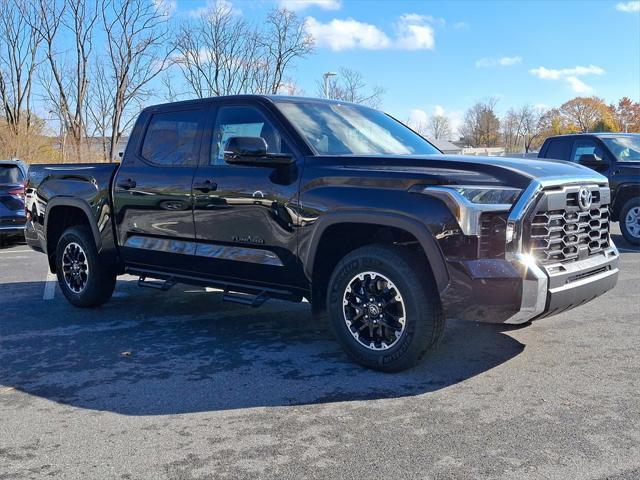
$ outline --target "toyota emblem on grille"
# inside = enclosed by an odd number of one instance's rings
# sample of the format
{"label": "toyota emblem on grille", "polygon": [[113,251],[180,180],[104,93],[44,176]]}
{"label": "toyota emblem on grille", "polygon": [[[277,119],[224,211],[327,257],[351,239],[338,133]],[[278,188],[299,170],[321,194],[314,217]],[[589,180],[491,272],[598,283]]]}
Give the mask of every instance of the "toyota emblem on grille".
{"label": "toyota emblem on grille", "polygon": [[578,196],[578,200],[581,210],[587,210],[591,207],[592,201],[592,193],[589,189],[582,187],[579,191]]}

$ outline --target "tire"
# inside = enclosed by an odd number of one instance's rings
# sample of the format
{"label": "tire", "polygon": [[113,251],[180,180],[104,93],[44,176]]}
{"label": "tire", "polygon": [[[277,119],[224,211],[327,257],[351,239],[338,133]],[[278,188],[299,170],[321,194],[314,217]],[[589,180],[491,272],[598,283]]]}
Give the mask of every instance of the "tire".
{"label": "tire", "polygon": [[634,245],[640,245],[640,198],[632,198],[625,203],[620,211],[619,220],[621,232],[626,241]]}
{"label": "tire", "polygon": [[445,319],[438,294],[433,284],[426,259],[402,247],[382,245],[371,245],[357,249],[343,258],[335,268],[330,280],[327,298],[327,310],[330,324],[339,342],[352,360],[366,367],[383,372],[395,372],[407,369],[417,364],[424,355],[436,348],[443,335]]}
{"label": "tire", "polygon": [[56,269],[59,286],[67,300],[75,306],[86,308],[96,307],[109,300],[115,288],[116,276],[115,272],[102,261],[98,253],[90,230],[86,227],[77,226],[66,229],[58,241],[56,252]]}

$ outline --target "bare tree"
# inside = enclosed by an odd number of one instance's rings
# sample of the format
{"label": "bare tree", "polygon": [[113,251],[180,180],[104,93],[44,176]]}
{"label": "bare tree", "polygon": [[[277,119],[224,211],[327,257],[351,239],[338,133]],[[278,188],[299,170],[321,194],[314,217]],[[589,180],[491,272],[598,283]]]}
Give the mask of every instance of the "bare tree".
{"label": "bare tree", "polygon": [[123,135],[123,131],[127,130],[134,117],[128,110],[132,105],[138,105],[151,94],[149,83],[164,70],[168,62],[171,50],[166,48],[168,37],[168,25],[166,12],[158,8],[155,3],[144,0],[102,0],[101,7],[103,27],[107,38],[107,54],[106,66],[111,89],[113,93],[108,148],[108,159],[113,162],[117,154],[116,147]]}
{"label": "bare tree", "polygon": [[107,72],[108,68],[105,59],[101,58],[96,61],[92,66],[91,71],[91,79],[89,91],[89,97],[86,110],[87,117],[86,124],[86,137],[99,137],[102,157],[105,161],[109,158],[110,134],[110,128],[112,121],[114,108],[113,97],[113,86],[112,81]]}
{"label": "bare tree", "polygon": [[506,113],[501,122],[501,132],[502,140],[507,151],[512,152],[516,151],[520,142],[521,133],[520,128],[520,119],[518,113],[514,108],[510,108]]}
{"label": "bare tree", "polygon": [[307,32],[304,20],[300,20],[298,16],[293,12],[284,8],[279,8],[270,12],[267,18],[267,30],[261,38],[260,42],[266,53],[266,61],[269,69],[267,91],[272,94],[276,94],[280,91],[283,81],[283,75],[295,60],[306,56],[313,51],[314,44],[313,37]]}
{"label": "bare tree", "polygon": [[544,113],[542,109],[534,107],[530,105],[524,105],[519,112],[519,116],[520,122],[519,127],[520,135],[522,136],[525,153],[528,153],[531,148],[540,138],[542,133],[541,128],[541,119]]}
{"label": "bare tree", "polygon": [[28,135],[32,123],[31,101],[34,77],[35,72],[38,65],[37,55],[41,39],[31,24],[37,22],[37,17],[31,5],[18,0],[0,0],[0,95],[2,102],[2,112],[8,127],[15,139],[11,155],[18,155],[18,137],[24,128],[24,133]]}
{"label": "bare tree", "polygon": [[174,40],[176,52],[174,59],[184,77],[191,93],[199,98],[220,95],[244,93],[279,93],[282,89],[287,74],[297,59],[307,56],[313,49],[313,38],[306,32],[305,24],[295,13],[284,9],[277,9],[269,13],[263,28],[258,28],[236,13],[228,2],[216,1],[203,10],[195,20],[182,23]]}
{"label": "bare tree", "polygon": [[383,88],[377,86],[369,87],[361,73],[352,69],[341,67],[338,71],[338,75],[331,77],[327,84],[328,92],[324,92],[324,82],[318,84],[318,96],[324,96],[333,99],[362,104],[373,107],[378,107],[382,101],[382,97],[385,92]]}
{"label": "bare tree", "polygon": [[[30,26],[34,28],[43,44],[45,61],[48,65],[48,72],[41,78],[46,97],[60,117],[60,121],[66,131],[71,135],[77,159],[80,159],[82,141],[85,130],[85,108],[89,82],[89,60],[93,49],[94,29],[98,19],[97,0],[62,0],[58,1],[40,0],[33,0],[37,13],[37,19],[30,21]],[[60,36],[70,34],[71,39],[64,38],[74,46],[68,51],[59,51]]]}
{"label": "bare tree", "polygon": [[199,98],[229,94],[246,93],[254,90],[257,85],[263,85],[267,83],[258,76],[266,63],[261,51],[260,41],[257,31],[251,28],[245,19],[237,15],[227,2],[217,2],[208,7],[196,20],[182,24],[175,39],[176,61],[192,93]]}
{"label": "bare tree", "polygon": [[176,45],[179,56],[177,61],[195,95],[201,98],[209,96],[239,93],[247,89],[249,78],[244,62],[253,57],[255,44],[250,42],[248,25],[244,19],[236,17],[229,4],[218,2],[205,11],[196,22],[181,26]]}
{"label": "bare tree", "polygon": [[427,126],[427,130],[430,136],[435,139],[445,139],[450,137],[452,133],[450,123],[448,118],[444,115],[440,114],[436,114],[431,117],[428,122]]}

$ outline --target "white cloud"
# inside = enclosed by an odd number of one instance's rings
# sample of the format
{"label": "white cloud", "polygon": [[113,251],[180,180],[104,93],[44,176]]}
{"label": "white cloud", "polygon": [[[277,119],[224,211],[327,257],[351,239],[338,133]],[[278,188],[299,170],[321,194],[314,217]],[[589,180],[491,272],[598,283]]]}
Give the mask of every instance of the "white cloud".
{"label": "white cloud", "polygon": [[465,30],[469,29],[470,27],[470,26],[467,22],[461,21],[453,24],[454,29]]}
{"label": "white cloud", "polygon": [[565,78],[567,82],[573,91],[577,93],[589,93],[593,91],[593,88],[585,83],[581,80],[575,76],[569,76]]}
{"label": "white cloud", "polygon": [[421,109],[410,109],[407,124],[415,130],[419,130],[425,128],[428,120],[428,116],[427,112]]}
{"label": "white cloud", "polygon": [[619,11],[625,12],[629,13],[640,12],[640,1],[630,1],[626,2],[621,2],[617,4],[616,5],[616,9]]}
{"label": "white cloud", "polygon": [[335,51],[357,48],[361,48],[374,50],[388,48],[391,42],[385,33],[373,25],[357,21],[352,19],[342,20],[334,19],[327,23],[322,23],[312,17],[307,17],[306,22],[307,31],[314,37],[317,46],[323,47],[328,47]]}
{"label": "white cloud", "polygon": [[530,70],[531,74],[541,79],[548,80],[560,80],[566,82],[571,89],[577,93],[588,93],[593,91],[593,88],[577,77],[589,75],[603,75],[606,71],[602,68],[595,65],[577,66],[571,68],[555,69],[550,69],[542,66]]}
{"label": "white cloud", "polygon": [[436,105],[434,108],[434,115],[438,116],[442,116],[445,115],[445,111],[444,107],[440,105]]}
{"label": "white cloud", "polygon": [[519,56],[515,56],[511,57],[507,57],[495,58],[488,57],[482,58],[476,61],[475,65],[479,68],[501,66],[511,66],[516,65],[522,63],[522,58]]}
{"label": "white cloud", "polygon": [[289,10],[296,11],[300,11],[310,7],[318,7],[324,10],[339,10],[342,6],[341,0],[280,0],[279,2],[280,6]]}
{"label": "white cloud", "polygon": [[571,76],[596,75],[601,75],[605,73],[604,69],[598,66],[592,65],[587,66],[577,66],[572,68],[554,69],[548,69],[542,66],[530,70],[530,73],[542,79],[549,79],[556,80],[565,77]]}
{"label": "white cloud", "polygon": [[414,50],[427,49],[432,50],[435,46],[435,33],[433,27],[428,24],[429,22],[440,21],[444,22],[444,19],[435,19],[429,16],[424,16],[416,14],[405,14],[401,16],[397,25],[398,33],[396,41],[396,47],[401,49]]}
{"label": "white cloud", "polygon": [[317,47],[327,47],[335,51],[359,48],[372,50],[389,49],[416,50],[433,49],[435,45],[435,30],[429,23],[439,23],[445,21],[442,19],[410,13],[401,15],[395,25],[396,31],[395,36],[391,37],[378,27],[372,24],[362,22],[349,18],[345,20],[334,19],[326,23],[321,22],[313,17],[306,17],[307,30],[314,37]]}
{"label": "white cloud", "polygon": [[441,17],[436,17],[429,15],[425,15],[414,13],[407,13],[400,16],[400,21],[404,21],[412,23],[428,23],[440,25],[444,26],[446,24],[446,20]]}

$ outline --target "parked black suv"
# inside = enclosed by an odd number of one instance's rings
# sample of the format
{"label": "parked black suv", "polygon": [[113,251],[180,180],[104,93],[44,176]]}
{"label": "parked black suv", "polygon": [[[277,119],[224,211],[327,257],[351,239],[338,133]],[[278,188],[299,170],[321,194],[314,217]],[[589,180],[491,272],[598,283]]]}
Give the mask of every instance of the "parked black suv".
{"label": "parked black suv", "polygon": [[8,237],[19,237],[23,239],[26,219],[25,214],[25,206],[24,201],[25,197],[24,182],[26,179],[28,167],[24,162],[17,160],[2,160],[0,163],[0,244]]}
{"label": "parked black suv", "polygon": [[636,245],[640,245],[640,134],[608,133],[595,133],[557,136],[546,139],[539,153],[538,158],[565,160],[578,163],[593,169],[608,178],[612,194],[611,212],[613,221],[620,221],[621,232],[627,241]]}
{"label": "parked black suv", "polygon": [[445,316],[487,322],[522,323],[585,303],[614,287],[618,274],[618,253],[609,236],[609,190],[606,178],[580,165],[533,160],[446,156],[414,132],[382,112],[350,103],[293,97],[231,96],[155,106],[142,111],[134,127],[121,164],[32,166],[27,185],[29,216],[26,235],[30,247],[44,252],[66,298],[74,305],[92,308],[110,299],[118,273],[138,274],[142,286],[151,278],[163,280],[156,287],[167,288],[178,282],[220,287],[225,299],[257,306],[267,299],[310,300],[316,319],[328,317],[336,336],[350,356],[363,365],[388,372],[408,368],[437,344],[443,333]]}

